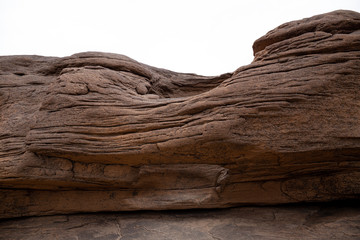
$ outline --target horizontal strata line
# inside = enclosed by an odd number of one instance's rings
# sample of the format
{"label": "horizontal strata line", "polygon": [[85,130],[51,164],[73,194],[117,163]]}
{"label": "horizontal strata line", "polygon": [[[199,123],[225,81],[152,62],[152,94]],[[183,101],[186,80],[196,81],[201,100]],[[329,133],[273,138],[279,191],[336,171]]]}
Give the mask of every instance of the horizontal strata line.
{"label": "horizontal strata line", "polygon": [[27,136],[25,135],[13,135],[7,134],[5,135],[0,135],[0,141],[3,140],[10,138],[12,139],[13,138],[24,138]]}
{"label": "horizontal strata line", "polygon": [[[267,182],[282,182],[300,179],[304,178],[321,177],[332,177],[337,175],[338,174],[352,173],[352,172],[347,171],[333,171],[335,172],[327,171],[329,172],[324,171],[316,175],[314,173],[313,175],[301,174],[293,176],[281,177],[274,179],[262,179],[251,181],[252,180],[238,181],[229,181],[226,186],[229,186],[239,184],[253,183],[256,184],[263,184]],[[352,171],[354,172],[353,173],[357,173],[356,171]]]}
{"label": "horizontal strata line", "polygon": [[[351,58],[347,59],[342,59],[343,61],[326,62],[317,64],[301,66],[302,67],[292,68],[287,70],[275,71],[268,72],[255,74],[251,74],[243,76],[239,76],[243,73],[251,69],[255,69],[263,67],[264,66],[255,66],[251,68],[243,70],[235,74],[233,78],[230,80],[233,80],[249,78],[257,76],[261,76],[271,74],[281,73],[285,73],[299,70],[304,69],[316,67],[320,66],[331,65],[348,62],[349,61],[359,61],[359,59]],[[238,82],[235,81],[229,81],[223,85],[227,87]],[[275,65],[280,63],[277,62],[272,62],[265,66],[271,65]]]}
{"label": "horizontal strata line", "polygon": [[[164,129],[169,128],[180,127],[192,121],[191,120],[177,119],[171,120],[165,121],[160,121],[156,123],[157,125],[150,127],[149,122],[131,123],[126,124],[106,125],[93,125],[89,124],[79,125],[69,125],[69,124],[49,126],[39,127],[35,127],[30,130],[31,133],[37,132],[54,133],[65,133],[70,132],[62,129],[74,128],[93,129],[103,129],[103,130],[115,128],[132,128],[132,129],[115,132],[121,134],[132,133],[145,132]],[[79,130],[72,130],[73,132],[84,133],[88,133],[83,131]],[[92,133],[96,135],[99,133]],[[54,131],[47,131],[52,130]],[[58,130],[61,129],[61,131]]]}
{"label": "horizontal strata line", "polygon": [[91,136],[106,137],[110,137],[123,136],[132,134],[137,133],[155,132],[159,130],[169,129],[179,127],[179,125],[171,125],[167,126],[159,127],[155,128],[137,129],[127,130],[126,132],[125,130],[121,131],[107,132],[108,133],[103,132],[99,132],[81,131],[72,130],[66,131],[44,131],[40,129],[42,128],[37,128],[36,130],[31,133],[33,139],[34,134],[35,135],[39,135],[35,132],[41,132],[40,135],[41,135],[48,134],[79,134]]}
{"label": "horizontal strata line", "polygon": [[358,59],[344,59],[343,61],[339,62],[340,61],[333,62],[329,62],[317,64],[311,65],[303,66],[296,68],[292,68],[287,70],[275,71],[268,72],[260,74],[246,75],[247,76],[238,77],[233,78],[235,79],[239,79],[251,77],[255,76],[259,76],[271,74],[281,73],[285,73],[295,71],[302,69],[310,68],[327,65],[331,65],[348,62],[349,61],[358,61]]}
{"label": "horizontal strata line", "polygon": [[[159,100],[161,101],[145,102],[145,98],[137,104],[131,104],[129,100],[129,104],[121,104],[123,105],[116,104],[97,101],[81,100],[74,99],[75,101],[63,106],[56,105],[56,109],[49,108],[40,108],[40,111],[46,111],[51,113],[53,112],[57,112],[61,111],[65,109],[78,108],[82,108],[107,107],[113,107],[124,108],[138,111],[138,114],[145,113],[152,110],[161,108],[162,107],[167,106],[170,104],[182,103],[185,98],[181,99],[177,99],[167,98],[167,102],[162,102],[163,98]],[[68,94],[55,94],[52,96],[64,95],[68,96]],[[123,115],[121,116],[125,116],[127,115]]]}
{"label": "horizontal strata line", "polygon": [[[259,59],[260,60],[266,60],[264,61],[271,60],[279,59],[281,58],[293,56],[297,57],[302,56],[306,56],[318,54],[332,54],[341,53],[358,52],[358,49],[356,49],[348,50],[348,49],[344,47],[343,49],[336,49],[336,51],[335,52],[333,48],[328,49],[327,51],[326,47],[324,52],[324,49],[318,49],[303,51],[296,52],[296,51],[291,53],[291,52],[287,54],[284,53],[283,55],[280,54],[275,52],[273,53],[270,52],[270,53],[269,57],[267,57]],[[270,56],[274,54],[277,56],[270,57]],[[359,43],[358,46],[359,44],[358,48],[360,47]]]}
{"label": "horizontal strata line", "polygon": [[185,192],[189,190],[212,190],[221,185],[215,185],[213,186],[202,186],[183,189],[181,188],[164,189],[156,188],[138,188],[130,189],[124,188],[102,189],[97,190],[91,189],[81,189],[75,188],[71,189],[38,189],[20,188],[0,187],[0,194],[1,192],[2,191],[16,191],[37,192],[52,192],[56,193],[67,192],[132,192],[140,190],[140,191],[145,192],[151,192],[156,191],[160,192],[167,191],[183,191]]}
{"label": "horizontal strata line", "polygon": [[[145,143],[142,136],[135,138],[125,140],[127,144],[123,143],[120,147],[119,143],[113,142],[113,140],[110,136],[109,142],[103,140],[109,136],[96,136],[102,139],[103,142],[96,144],[90,144],[105,148],[103,143],[107,142],[107,147],[112,149],[115,147],[119,148],[121,147],[129,149],[131,147],[137,150],[140,146],[152,143],[153,144],[162,143],[178,139],[188,139],[192,137],[198,136],[202,136],[202,132],[198,134],[186,135],[187,136],[170,138],[164,141],[160,141],[159,139],[150,141],[150,139]],[[72,147],[64,141],[66,134],[61,134],[58,136],[53,136],[55,134],[51,134],[52,136],[48,136],[50,135],[45,133],[43,134],[39,134],[35,137],[32,137],[26,144],[32,146],[34,145],[39,146],[41,145],[54,148],[56,145],[60,146],[64,146]],[[82,138],[84,139],[72,139],[71,142],[75,142],[79,145],[74,148],[81,146],[83,143],[86,147],[90,142],[94,141],[91,139]],[[142,139],[142,145],[132,146],[131,144]],[[118,137],[127,136],[125,135],[119,135]],[[88,136],[88,134],[80,134],[83,135]],[[43,138],[46,138],[46,141],[44,142]],[[74,134],[70,132],[69,134]],[[75,135],[80,133],[76,133]],[[162,135],[166,136],[165,134]],[[106,152],[109,153],[111,152]]]}

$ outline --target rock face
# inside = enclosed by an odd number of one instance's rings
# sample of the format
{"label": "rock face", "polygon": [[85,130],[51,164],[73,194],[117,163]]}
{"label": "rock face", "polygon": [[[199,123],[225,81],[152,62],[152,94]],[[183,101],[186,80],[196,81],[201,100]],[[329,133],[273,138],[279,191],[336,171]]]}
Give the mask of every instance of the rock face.
{"label": "rock face", "polygon": [[343,206],[323,205],[268,207],[249,207],[215,210],[192,210],[156,212],[106,213],[36,217],[7,220],[0,222],[0,240],[39,240],[90,240],[94,239],[111,240],[132,240],[136,239],[157,240],[245,240],[253,239],[260,240],[326,240],[330,239],[353,240],[358,240],[360,235],[360,209],[358,204]]}
{"label": "rock face", "polygon": [[142,64],[122,55],[93,52],[82,53],[63,58],[32,56],[0,56],[0,218],[84,212],[161,209],[219,208],[249,204],[273,204],[299,202],[326,201],[340,199],[360,199],[360,13],[348,11],[336,11],[330,13],[284,24],[254,42],[254,61],[249,65],[241,67],[234,72],[215,77],[208,77],[173,72]]}

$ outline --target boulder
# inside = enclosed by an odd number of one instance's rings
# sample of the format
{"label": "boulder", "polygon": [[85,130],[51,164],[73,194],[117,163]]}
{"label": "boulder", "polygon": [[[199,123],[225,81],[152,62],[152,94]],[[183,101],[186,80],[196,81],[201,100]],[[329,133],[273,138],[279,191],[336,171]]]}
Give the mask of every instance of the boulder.
{"label": "boulder", "polygon": [[352,11],[337,11],[283,24],[254,42],[254,62],[229,73],[213,77],[174,72],[145,65],[123,55],[97,52],[80,53],[64,58],[33,56],[0,56],[0,203],[0,218],[107,211],[154,210],[204,208],[221,208],[244,205],[267,205],[300,202],[312,202],[349,199],[360,199],[360,14]]}

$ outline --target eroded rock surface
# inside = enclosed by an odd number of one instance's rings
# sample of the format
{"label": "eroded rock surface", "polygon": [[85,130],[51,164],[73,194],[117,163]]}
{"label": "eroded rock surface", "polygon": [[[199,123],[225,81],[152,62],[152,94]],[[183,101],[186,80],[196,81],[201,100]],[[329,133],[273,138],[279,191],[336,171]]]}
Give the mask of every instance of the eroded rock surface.
{"label": "eroded rock surface", "polygon": [[94,239],[111,240],[185,240],[269,240],[327,240],[331,239],[352,240],[358,240],[360,236],[360,209],[358,204],[346,204],[339,205],[318,205],[271,207],[248,207],[218,210],[190,210],[163,212],[104,213],[75,215],[66,215],[39,217],[34,217],[12,220],[0,221],[0,240],[36,240],[40,239],[47,240],[90,240]]}
{"label": "eroded rock surface", "polygon": [[35,56],[0,56],[0,218],[102,211],[207,208],[218,208],[250,204],[273,204],[297,202],[326,201],[340,199],[360,199],[360,13],[348,11],[337,11],[330,13],[284,24],[265,35],[254,43],[254,61],[249,65],[241,67],[234,72],[215,77],[208,77],[173,72],[145,65],[122,55],[96,52],[79,53],[66,58],[55,58]]}

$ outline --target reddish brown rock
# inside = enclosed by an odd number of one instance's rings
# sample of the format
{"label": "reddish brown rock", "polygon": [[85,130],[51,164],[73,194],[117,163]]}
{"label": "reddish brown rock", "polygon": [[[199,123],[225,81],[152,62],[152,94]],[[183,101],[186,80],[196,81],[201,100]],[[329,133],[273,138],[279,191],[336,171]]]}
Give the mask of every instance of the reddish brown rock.
{"label": "reddish brown rock", "polygon": [[272,240],[325,240],[329,239],[358,240],[360,235],[360,209],[358,204],[325,204],[319,205],[309,204],[303,206],[246,207],[215,210],[194,210],[150,212],[110,213],[99,213],[34,217],[6,220],[0,221],[0,240],[41,240],[91,240],[95,239],[116,240],[169,240],[237,240],[241,239]]}
{"label": "reddish brown rock", "polygon": [[215,77],[207,77],[173,72],[148,66],[121,55],[106,53],[82,53],[64,58],[53,58],[34,56],[0,56],[0,218],[64,213],[152,209],[218,208],[248,204],[273,204],[295,202],[324,201],[340,199],[360,199],[360,13],[348,11],[337,11],[285,24],[272,31],[254,43],[255,58],[252,64],[239,68],[235,72]]}

